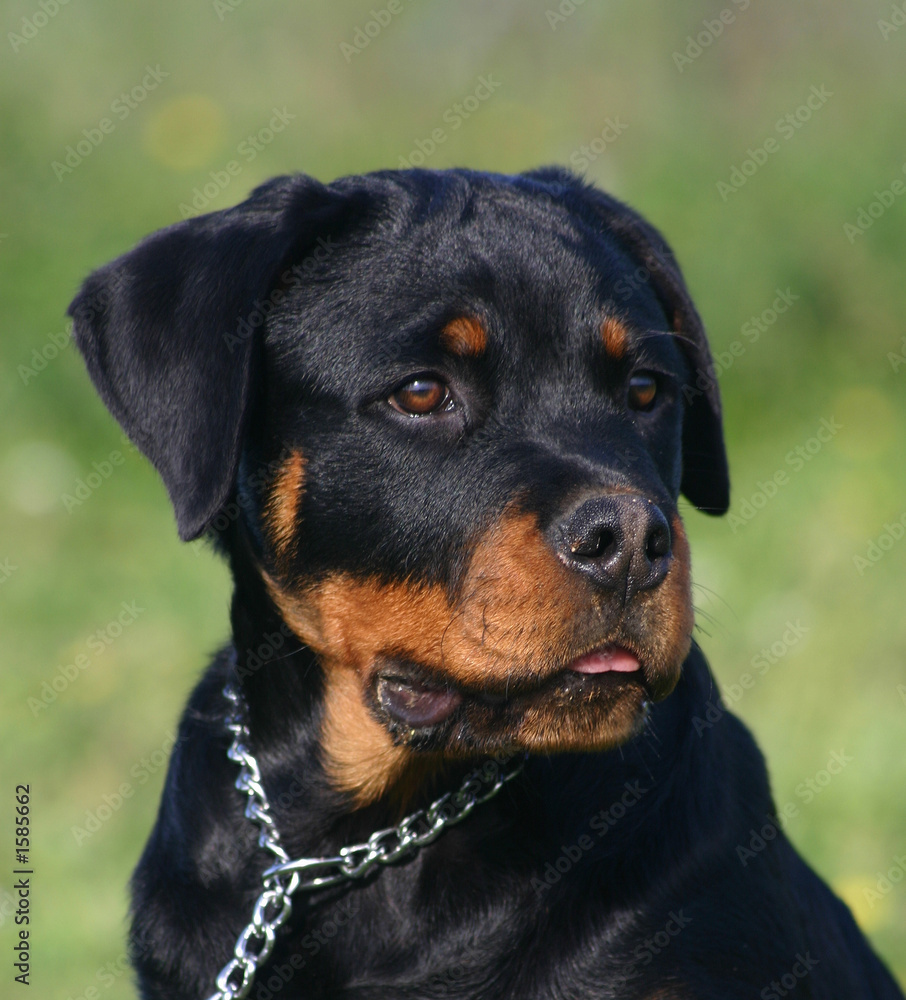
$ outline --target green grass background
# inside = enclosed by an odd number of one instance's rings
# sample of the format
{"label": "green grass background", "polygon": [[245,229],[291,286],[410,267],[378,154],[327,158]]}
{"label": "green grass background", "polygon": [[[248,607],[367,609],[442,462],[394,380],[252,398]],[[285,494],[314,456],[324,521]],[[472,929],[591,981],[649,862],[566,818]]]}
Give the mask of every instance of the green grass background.
{"label": "green grass background", "polygon": [[[145,460],[128,448],[91,387],[74,347],[48,348],[65,333],[64,308],[87,272],[179,216],[179,210],[280,107],[295,117],[210,203],[211,209],[231,205],[270,175],[301,169],[322,179],[394,165],[439,127],[446,138],[425,163],[515,171],[546,163],[565,163],[616,119],[623,131],[586,169],[589,177],[643,210],[673,241],[718,353],[746,345],[722,374],[734,491],[733,512],[779,469],[790,479],[755,517],[739,526],[689,511],[700,640],[724,686],[734,684],[793,621],[809,630],[734,703],[766,752],[778,804],[799,806],[787,832],[813,865],[848,900],[877,948],[906,983],[906,887],[865,895],[906,850],[906,617],[904,610],[906,538],[860,575],[853,561],[906,509],[904,320],[904,196],[851,242],[842,228],[902,173],[906,152],[906,27],[886,32],[892,6],[886,2],[669,3],[589,0],[552,26],[547,2],[446,3],[409,0],[370,44],[348,59],[341,48],[385,0],[344,3],[211,2],[136,4],[72,0],[45,20],[37,0],[13,0],[3,8],[0,68],[0,562],[0,629],[3,664],[0,871],[0,993],[12,995],[12,797],[16,783],[30,782],[33,807],[33,994],[38,997],[114,999],[134,995],[123,960],[127,879],[152,822],[164,772],[152,765],[210,651],[226,636],[229,583],[225,569],[200,545],[179,545],[164,490]],[[52,164],[110,113],[110,104],[156,66],[168,76],[72,172],[57,179]],[[772,135],[779,147],[739,190],[722,199],[716,185]],[[67,511],[62,497],[116,450],[124,460],[86,501]],[[81,652],[90,661],[52,704],[33,712],[28,701]],[[770,307],[779,287],[799,298],[754,344],[743,336],[745,322]],[[673,57],[723,9],[736,18],[681,71]],[[443,117],[489,73],[501,85],[458,129]],[[787,140],[775,124],[802,104],[814,85],[833,95]],[[785,456],[815,434],[823,417],[842,427],[799,472]],[[853,759],[808,803],[801,786],[824,768],[833,750]],[[133,600],[144,610],[109,646],[88,645]],[[75,833],[125,782],[131,794],[87,839]],[[39,28],[19,45],[24,17]]]}

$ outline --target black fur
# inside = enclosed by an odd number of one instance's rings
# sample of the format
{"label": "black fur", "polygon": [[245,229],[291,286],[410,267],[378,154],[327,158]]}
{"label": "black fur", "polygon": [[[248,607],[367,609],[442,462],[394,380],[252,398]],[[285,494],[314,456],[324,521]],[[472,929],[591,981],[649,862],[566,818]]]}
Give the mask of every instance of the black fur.
{"label": "black fur", "polygon": [[[289,448],[305,454],[305,489],[296,533],[279,571],[296,584],[343,571],[359,578],[439,584],[455,595],[471,543],[516,501],[551,537],[576,497],[629,486],[672,517],[680,491],[701,510],[723,514],[730,498],[719,398],[703,327],[669,248],[657,232],[631,210],[559,169],[507,177],[464,171],[386,172],[321,184],[303,175],[272,180],[239,206],[167,228],[89,278],[70,310],[91,375],[109,408],[165,479],[184,540],[208,532],[230,561],[235,579],[231,645],[212,663],[183,716],[157,823],[134,877],[133,956],[144,998],[206,998],[250,914],[266,864],[226,755],[224,681],[238,675],[248,705],[253,740],[284,844],[291,855],[328,855],[399,818],[390,796],[359,809],[329,782],[320,753],[325,667],[283,622],[261,578],[278,563],[266,525],[267,493]],[[349,888],[296,897],[293,916],[250,994],[257,998],[551,998],[736,997],[901,998],[843,906],[799,858],[781,831],[743,865],[737,849],[775,820],[762,757],[744,727],[721,707],[705,660],[694,645],[673,694],[651,706],[645,728],[617,750],[531,758],[519,779],[422,852]],[[419,372],[441,373],[457,394],[456,410],[418,427],[386,405],[387,397]],[[478,361],[441,356],[436,333],[460,315],[480,315],[488,330],[488,349]],[[627,360],[605,358],[595,334],[603,309],[624,317],[633,332]],[[658,372],[659,403],[650,413],[627,410],[626,381],[640,367]],[[423,748],[442,747],[448,735],[441,724],[425,734]],[[453,788],[471,763],[452,763],[443,780]],[[428,782],[409,806],[423,806],[440,788]],[[770,984],[792,974],[797,984],[780,994]]]}

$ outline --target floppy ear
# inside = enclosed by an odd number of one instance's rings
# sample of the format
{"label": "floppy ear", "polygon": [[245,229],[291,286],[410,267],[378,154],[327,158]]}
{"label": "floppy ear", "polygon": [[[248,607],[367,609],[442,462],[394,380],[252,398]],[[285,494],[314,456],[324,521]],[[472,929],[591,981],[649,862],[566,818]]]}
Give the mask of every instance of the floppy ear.
{"label": "floppy ear", "polygon": [[568,171],[554,167],[531,172],[525,176],[553,186],[558,197],[587,218],[589,208],[634,260],[645,268],[652,286],[690,363],[692,371],[690,382],[684,389],[685,408],[683,426],[683,469],[681,491],[697,508],[711,514],[724,514],[729,506],[729,474],[723,435],[719,389],[703,325],[691,298],[673,253],[659,232],[629,207],[583,182]]}
{"label": "floppy ear", "polygon": [[259,336],[270,290],[280,279],[281,267],[291,254],[305,254],[341,197],[312,179],[300,176],[278,178],[257,189],[247,201],[233,208],[179,223],[148,237],[128,253],[90,275],[68,310],[74,321],[74,337],[85,358],[91,378],[108,408],[162,476],[173,504],[181,539],[190,540],[203,533],[228,497],[235,478],[246,417],[249,411]]}

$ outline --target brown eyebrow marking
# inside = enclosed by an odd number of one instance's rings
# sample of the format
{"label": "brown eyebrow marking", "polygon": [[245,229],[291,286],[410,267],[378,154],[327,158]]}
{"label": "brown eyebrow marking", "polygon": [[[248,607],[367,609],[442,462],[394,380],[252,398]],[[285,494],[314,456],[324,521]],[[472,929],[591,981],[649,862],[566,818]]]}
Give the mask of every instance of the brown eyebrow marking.
{"label": "brown eyebrow marking", "polygon": [[477,318],[464,316],[456,318],[447,323],[442,332],[440,338],[441,345],[450,352],[461,357],[478,357],[485,351],[487,344],[487,334],[483,325]]}
{"label": "brown eyebrow marking", "polygon": [[608,316],[602,322],[600,331],[605,350],[612,358],[619,360],[625,356],[628,346],[628,333],[622,322],[614,316]]}

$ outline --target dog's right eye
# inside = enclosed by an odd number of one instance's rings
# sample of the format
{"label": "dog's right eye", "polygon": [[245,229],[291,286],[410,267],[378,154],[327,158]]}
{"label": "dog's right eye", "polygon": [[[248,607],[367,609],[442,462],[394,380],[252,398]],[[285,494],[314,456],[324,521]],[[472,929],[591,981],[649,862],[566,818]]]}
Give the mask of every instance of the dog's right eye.
{"label": "dog's right eye", "polygon": [[418,417],[452,410],[454,406],[453,398],[448,386],[441,381],[427,377],[421,377],[413,380],[398,389],[387,400],[393,408],[407,416]]}
{"label": "dog's right eye", "polygon": [[650,372],[644,371],[634,375],[629,379],[628,396],[628,404],[633,410],[647,411],[653,408],[657,395],[658,385],[656,376]]}

